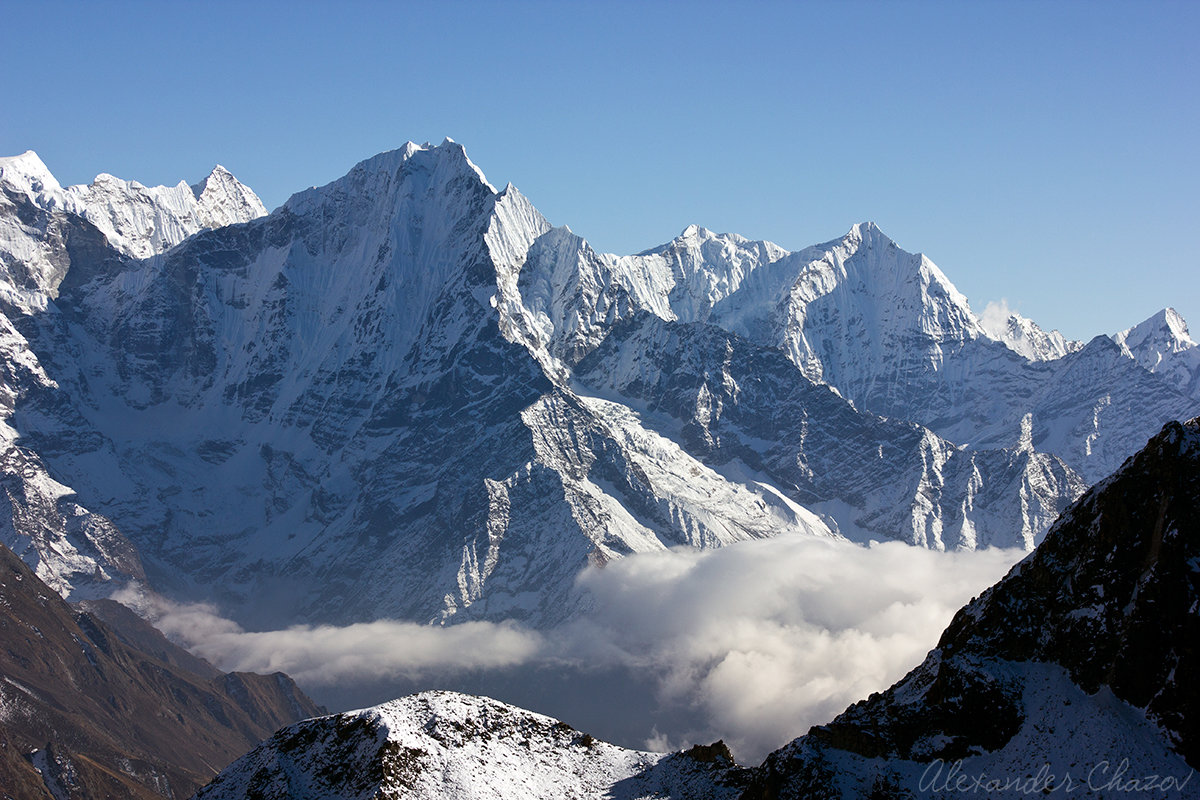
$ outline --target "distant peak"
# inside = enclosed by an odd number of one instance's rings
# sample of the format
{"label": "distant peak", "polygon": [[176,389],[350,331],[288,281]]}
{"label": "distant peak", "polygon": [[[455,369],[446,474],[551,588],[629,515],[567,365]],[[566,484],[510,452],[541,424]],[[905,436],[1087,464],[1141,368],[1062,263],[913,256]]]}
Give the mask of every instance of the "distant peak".
{"label": "distant peak", "polygon": [[60,185],[34,150],[28,150],[18,155],[0,158],[0,181],[20,189],[34,193],[62,190]]}
{"label": "distant peak", "polygon": [[1184,339],[1190,341],[1190,335],[1186,321],[1173,307],[1166,307],[1151,318],[1169,330],[1178,338]]}
{"label": "distant peak", "polygon": [[17,156],[0,157],[0,169],[6,169],[20,170],[31,173],[36,172],[50,172],[36,152],[32,150],[27,150]]}
{"label": "distant peak", "polygon": [[239,222],[244,222],[266,215],[266,210],[258,196],[248,187],[241,183],[231,172],[218,163],[203,180],[189,187],[198,204],[199,218],[204,227],[220,227]]}
{"label": "distant peak", "polygon": [[202,180],[195,184],[189,186],[195,197],[199,200],[204,192],[211,183],[230,183],[241,184],[227,168],[217,163],[210,172]]}
{"label": "distant peak", "polygon": [[1171,307],[1165,307],[1139,324],[1120,332],[1113,337],[1116,341],[1131,350],[1152,350],[1158,352],[1175,352],[1195,347],[1196,343],[1191,337],[1186,320]]}
{"label": "distant peak", "polygon": [[882,242],[888,244],[894,244],[894,241],[889,237],[872,221],[864,221],[866,222],[855,223],[847,234],[847,238],[868,242]]}
{"label": "distant peak", "polygon": [[461,162],[461,166],[473,173],[495,193],[495,189],[486,179],[483,173],[469,158],[464,147],[447,136],[440,145],[434,145],[428,142],[419,145],[411,141],[406,142],[401,148],[380,153],[358,163],[352,171],[364,170],[369,172],[381,169],[390,171],[422,152],[448,163]]}
{"label": "distant peak", "polygon": [[680,234],[679,238],[707,238],[712,235],[712,232],[701,226],[694,224],[690,224]]}
{"label": "distant peak", "polygon": [[295,213],[302,214],[326,202],[336,193],[366,194],[378,200],[382,198],[381,192],[387,192],[393,178],[410,169],[431,176],[445,187],[450,187],[461,177],[474,178],[493,195],[499,194],[480,169],[471,161],[462,145],[448,138],[438,145],[420,144],[409,141],[399,148],[382,152],[358,162],[344,175],[322,186],[316,186],[294,194],[285,202],[284,207]]}
{"label": "distant peak", "polygon": [[1080,352],[1087,353],[1091,355],[1102,354],[1122,353],[1121,346],[1108,336],[1101,334],[1095,336],[1082,348]]}

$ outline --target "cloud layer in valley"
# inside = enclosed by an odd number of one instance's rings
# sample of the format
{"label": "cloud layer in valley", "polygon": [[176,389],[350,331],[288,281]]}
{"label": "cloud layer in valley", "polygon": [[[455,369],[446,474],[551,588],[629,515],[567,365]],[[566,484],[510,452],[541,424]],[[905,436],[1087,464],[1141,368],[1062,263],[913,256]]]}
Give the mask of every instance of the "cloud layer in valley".
{"label": "cloud layer in valley", "polygon": [[[387,620],[345,626],[297,626],[279,631],[251,632],[220,616],[213,607],[138,600],[142,608],[166,634],[225,669],[288,672],[305,688],[403,678],[408,686],[439,689],[454,674],[526,670],[532,675],[555,670],[579,673],[619,669],[626,679],[646,681],[659,706],[646,718],[641,744],[663,748],[724,738],[740,757],[750,762],[816,724],[826,722],[852,702],[889,686],[923,658],[958,608],[1000,578],[1024,553],[1016,550],[940,553],[893,542],[863,547],[843,542],[788,536],[707,551],[675,550],[633,556],[580,573],[577,586],[594,597],[595,609],[588,615],[553,631],[533,631],[508,623],[468,622],[442,627]],[[586,729],[589,721],[575,717],[571,723]],[[627,714],[646,716],[647,709],[627,709]]]}
{"label": "cloud layer in valley", "polygon": [[568,649],[600,660],[618,658],[656,674],[660,696],[669,702],[692,704],[704,710],[706,729],[667,733],[671,747],[722,736],[739,752],[761,754],[833,717],[852,702],[887,687],[923,659],[958,608],[999,578],[1024,552],[995,550],[946,554],[893,542],[862,547],[832,541],[787,537],[703,552],[674,551],[628,558],[580,576],[581,585],[596,595],[599,613],[578,623]]}

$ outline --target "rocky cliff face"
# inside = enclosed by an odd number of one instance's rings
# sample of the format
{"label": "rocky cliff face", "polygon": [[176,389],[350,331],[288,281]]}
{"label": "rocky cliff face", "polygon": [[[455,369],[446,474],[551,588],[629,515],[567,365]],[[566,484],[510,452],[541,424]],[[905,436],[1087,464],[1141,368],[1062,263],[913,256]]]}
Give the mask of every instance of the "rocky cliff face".
{"label": "rocky cliff face", "polygon": [[1155,774],[1159,791],[1177,791],[1200,761],[1200,734],[1195,723],[1200,696],[1189,677],[1200,659],[1200,586],[1196,575],[1200,543],[1200,421],[1170,423],[1115,474],[1092,489],[1056,523],[1040,547],[1004,579],[958,613],[927,660],[891,689],[856,704],[828,725],[819,727],[767,758],[746,797],[809,797],[866,796],[874,787],[887,796],[956,796],[957,775],[1065,791],[1069,782],[1078,793],[1105,796]]}

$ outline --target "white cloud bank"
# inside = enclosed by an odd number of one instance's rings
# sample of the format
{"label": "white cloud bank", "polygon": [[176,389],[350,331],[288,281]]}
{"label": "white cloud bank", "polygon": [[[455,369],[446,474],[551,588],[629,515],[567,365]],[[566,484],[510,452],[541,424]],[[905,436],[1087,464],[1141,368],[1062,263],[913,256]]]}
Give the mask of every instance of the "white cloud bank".
{"label": "white cloud bank", "polygon": [[[468,622],[441,628],[398,621],[381,621],[345,626],[298,626],[279,631],[246,632],[208,607],[158,603],[149,615],[166,634],[225,669],[288,672],[303,686],[321,687],[350,681],[397,677],[424,679],[434,689],[438,678],[461,671],[499,670],[517,666],[556,667],[578,671],[625,668],[632,679],[650,681],[663,710],[688,709],[689,715],[675,715],[674,727],[645,730],[648,745],[679,747],[723,737],[740,757],[750,762],[815,725],[828,721],[852,702],[887,687],[922,660],[956,610],[1003,575],[1024,553],[1018,550],[940,553],[893,542],[863,547],[849,543],[793,536],[739,544],[712,551],[679,550],[632,556],[580,574],[578,585],[596,599],[594,612],[562,628],[539,633],[507,623]],[[586,729],[588,720],[571,720]]]}
{"label": "white cloud bank", "polygon": [[357,680],[373,680],[402,677],[411,679],[447,670],[471,670],[504,668],[532,661],[546,648],[540,634],[509,623],[469,622],[443,628],[402,621],[383,620],[340,627],[299,625],[276,631],[252,632],[219,615],[213,606],[202,604],[179,604],[126,591],[113,598],[138,610],[168,637],[225,670],[266,673],[284,671],[302,685],[322,686]]}
{"label": "white cloud bank", "polygon": [[792,536],[703,552],[673,552],[630,557],[581,575],[580,584],[597,596],[599,613],[578,623],[570,648],[584,652],[590,645],[599,659],[616,657],[656,675],[663,699],[702,708],[706,729],[668,734],[674,747],[720,734],[738,753],[760,755],[838,714],[850,703],[889,686],[925,657],[957,609],[999,578],[1026,553],[1018,550],[940,553],[894,542],[864,546]]}

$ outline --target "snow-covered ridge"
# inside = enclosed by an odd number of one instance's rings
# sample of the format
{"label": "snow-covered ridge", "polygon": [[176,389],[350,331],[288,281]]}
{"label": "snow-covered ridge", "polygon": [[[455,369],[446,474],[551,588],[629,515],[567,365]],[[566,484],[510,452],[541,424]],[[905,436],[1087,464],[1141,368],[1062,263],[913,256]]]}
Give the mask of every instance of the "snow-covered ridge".
{"label": "snow-covered ridge", "polygon": [[15,279],[7,282],[23,291],[2,293],[19,308],[36,312],[41,306],[39,295],[54,296],[67,267],[66,242],[71,239],[61,215],[81,219],[102,233],[109,247],[130,258],[145,259],[163,252],[199,231],[247,221],[266,215],[266,209],[256,195],[219,164],[199,184],[149,187],[101,172],[91,184],[62,187],[35,152],[29,151],[17,156],[0,158],[0,206],[19,202],[30,210],[20,214],[4,214],[0,220],[0,262]]}
{"label": "snow-covered ridge", "polygon": [[1032,361],[1052,361],[1082,349],[1085,343],[1065,338],[1058,330],[1046,331],[1030,319],[1016,312],[1011,312],[1002,304],[998,306],[989,305],[980,316],[980,322],[986,334],[995,340],[1004,344],[1017,353]]}
{"label": "snow-covered ridge", "polygon": [[678,800],[719,800],[736,797],[741,787],[721,781],[735,766],[721,745],[696,749],[692,754],[667,755],[619,748],[576,730],[563,722],[486,698],[446,692],[425,692],[364,710],[306,721],[282,730],[231,765],[195,796],[197,800],[231,800],[252,795],[263,800],[316,800],[320,798],[438,800],[450,797],[478,800],[560,800],[567,797],[582,800],[634,800],[669,797]]}

